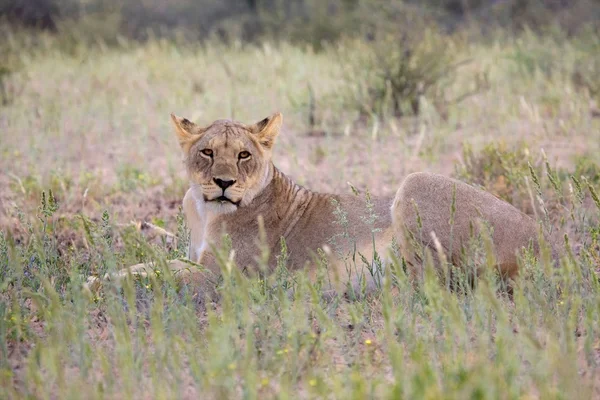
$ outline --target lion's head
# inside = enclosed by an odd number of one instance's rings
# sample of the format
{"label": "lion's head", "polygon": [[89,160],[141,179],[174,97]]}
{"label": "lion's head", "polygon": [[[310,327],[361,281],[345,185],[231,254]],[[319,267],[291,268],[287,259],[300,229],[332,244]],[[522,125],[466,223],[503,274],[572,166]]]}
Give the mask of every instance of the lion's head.
{"label": "lion's head", "polygon": [[265,186],[268,180],[271,151],[282,122],[282,115],[277,113],[253,125],[248,125],[228,120],[219,120],[204,128],[197,125],[186,119],[171,115],[179,141],[183,151],[194,197],[201,200],[214,211],[223,212],[234,212],[238,207],[248,205]]}

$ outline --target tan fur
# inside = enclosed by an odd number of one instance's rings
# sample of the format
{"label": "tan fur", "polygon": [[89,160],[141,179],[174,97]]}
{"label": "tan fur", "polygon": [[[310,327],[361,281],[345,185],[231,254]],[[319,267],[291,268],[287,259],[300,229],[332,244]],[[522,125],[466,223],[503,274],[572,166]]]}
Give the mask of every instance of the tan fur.
{"label": "tan fur", "polygon": [[[339,195],[316,193],[298,185],[276,168],[271,161],[271,152],[282,121],[279,113],[252,125],[220,119],[204,129],[185,119],[172,116],[177,136],[181,145],[191,185],[183,200],[183,207],[191,237],[188,258],[206,267],[208,271],[193,279],[197,282],[219,274],[220,270],[212,251],[226,232],[231,237],[236,265],[247,271],[257,271],[259,220],[261,215],[266,234],[266,243],[270,251],[269,268],[275,268],[282,237],[288,245],[288,269],[307,268],[311,274],[315,271],[314,257],[318,249],[330,249],[331,274],[338,277],[341,285],[349,282],[356,288],[360,274],[369,279],[358,254],[372,260],[374,238],[378,254],[385,255],[395,235],[411,268],[411,276],[419,279],[421,260],[410,239],[435,251],[432,240],[432,231],[450,261],[458,265],[462,264],[461,249],[484,220],[491,224],[499,271],[508,278],[517,275],[517,252],[531,242],[536,243],[538,232],[536,222],[510,205],[485,192],[453,179],[429,173],[414,173],[405,178],[394,198],[373,198],[370,212],[364,195]],[[148,267],[140,264],[123,270],[120,277],[129,273],[144,274],[150,272]],[[187,270],[190,266],[176,260],[169,263],[172,270]],[[450,224],[454,189],[456,193],[456,210],[452,230]],[[224,190],[219,186],[218,181],[232,183]],[[337,290],[347,287],[335,285]]]}
{"label": "tan fur", "polygon": [[[438,251],[430,234],[434,232],[445,254],[454,265],[461,265],[463,261],[462,249],[469,247],[469,242],[486,224],[490,229],[491,239],[494,244],[496,265],[501,275],[507,278],[513,278],[518,274],[517,254],[518,250],[531,244],[538,251],[537,239],[539,230],[535,221],[509,204],[484,191],[459,181],[435,174],[421,172],[412,174],[405,178],[397,193],[392,206],[393,225],[396,232],[403,232],[398,235],[400,247],[404,249],[403,255],[412,266],[411,272],[414,278],[421,278],[422,250],[429,248],[434,256]],[[424,248],[418,249],[409,243],[414,239]],[[454,196],[455,206],[454,217],[451,211]],[[451,217],[454,222],[450,224]]]}

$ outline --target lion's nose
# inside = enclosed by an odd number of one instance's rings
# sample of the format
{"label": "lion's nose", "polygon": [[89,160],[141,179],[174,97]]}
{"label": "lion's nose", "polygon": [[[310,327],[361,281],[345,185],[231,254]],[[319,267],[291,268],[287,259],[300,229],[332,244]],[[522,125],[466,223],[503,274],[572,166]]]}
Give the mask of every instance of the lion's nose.
{"label": "lion's nose", "polygon": [[217,186],[218,186],[223,190],[225,191],[228,187],[232,186],[236,181],[234,180],[224,180],[217,178],[215,178],[213,179]]}

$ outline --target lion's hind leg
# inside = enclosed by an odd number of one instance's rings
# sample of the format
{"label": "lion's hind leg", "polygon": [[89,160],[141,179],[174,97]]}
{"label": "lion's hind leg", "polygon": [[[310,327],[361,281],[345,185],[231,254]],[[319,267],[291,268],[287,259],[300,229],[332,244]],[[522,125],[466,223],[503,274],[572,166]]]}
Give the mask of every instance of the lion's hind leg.
{"label": "lion's hind leg", "polygon": [[[419,252],[420,249],[429,249],[434,256],[442,251],[448,262],[464,270],[469,259],[480,254],[469,250],[465,255],[461,250],[468,248],[474,237],[489,236],[495,266],[504,279],[514,279],[518,273],[517,255],[520,249],[528,247],[532,241],[537,250],[538,228],[536,221],[521,212],[514,207],[489,193],[453,179],[430,173],[416,173],[408,175],[398,190],[391,208],[393,227],[403,255],[411,268],[412,279],[422,279],[423,257]],[[462,271],[477,274],[481,271]],[[432,231],[436,239],[432,239]],[[483,265],[487,263],[475,262]]]}

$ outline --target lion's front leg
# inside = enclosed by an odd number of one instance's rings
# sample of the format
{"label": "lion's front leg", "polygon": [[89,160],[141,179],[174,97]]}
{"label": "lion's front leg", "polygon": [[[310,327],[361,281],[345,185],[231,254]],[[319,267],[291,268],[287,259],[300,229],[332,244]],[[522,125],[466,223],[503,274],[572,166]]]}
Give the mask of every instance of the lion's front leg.
{"label": "lion's front leg", "polygon": [[[157,264],[153,263],[141,263],[121,269],[118,274],[121,279],[131,275],[135,277],[147,277],[160,275],[161,270]],[[176,259],[167,261],[166,266],[169,272],[174,276],[191,272],[198,269],[193,263],[189,263],[184,260]]]}
{"label": "lion's front leg", "polygon": [[[120,282],[130,276],[134,278],[139,278],[158,277],[162,272],[158,264],[154,263],[139,263],[122,269],[113,273],[108,273],[101,277],[94,276],[88,277],[85,287],[89,291],[94,292],[98,291],[103,283],[108,281],[115,282]],[[203,269],[192,263],[185,260],[176,259],[167,261],[166,266],[169,273],[178,281],[189,281],[188,275],[199,274],[203,274]]]}
{"label": "lion's front leg", "polygon": [[206,246],[204,245],[205,239],[206,222],[202,215],[199,212],[196,200],[194,198],[192,189],[189,189],[183,199],[183,209],[185,216],[186,223],[190,233],[190,241],[188,249],[187,258],[198,263]]}

